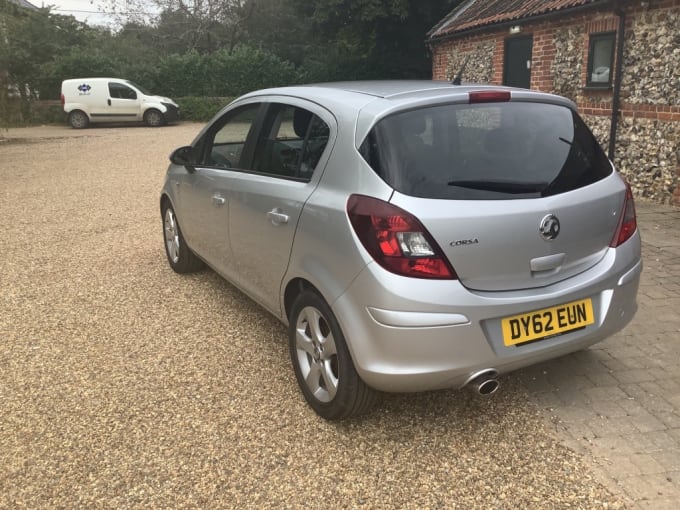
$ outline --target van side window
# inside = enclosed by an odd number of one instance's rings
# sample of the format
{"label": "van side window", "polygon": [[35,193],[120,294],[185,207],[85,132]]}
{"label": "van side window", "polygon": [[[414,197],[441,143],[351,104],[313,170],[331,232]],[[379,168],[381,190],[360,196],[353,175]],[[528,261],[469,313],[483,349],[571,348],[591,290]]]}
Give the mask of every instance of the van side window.
{"label": "van side window", "polygon": [[109,91],[110,98],[134,100],[137,99],[137,95],[136,91],[129,87],[120,83],[110,82],[108,85]]}

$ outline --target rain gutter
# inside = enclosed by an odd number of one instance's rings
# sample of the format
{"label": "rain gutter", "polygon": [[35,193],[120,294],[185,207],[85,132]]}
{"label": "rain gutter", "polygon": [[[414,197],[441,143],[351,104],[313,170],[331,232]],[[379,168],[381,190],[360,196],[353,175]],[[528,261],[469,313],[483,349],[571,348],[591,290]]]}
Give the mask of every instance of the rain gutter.
{"label": "rain gutter", "polygon": [[619,2],[614,12],[618,16],[619,20],[617,35],[617,45],[614,87],[612,101],[612,109],[609,141],[608,156],[611,161],[614,161],[616,145],[616,138],[619,116],[620,118],[620,96],[622,77],[623,64],[624,42],[626,16]]}

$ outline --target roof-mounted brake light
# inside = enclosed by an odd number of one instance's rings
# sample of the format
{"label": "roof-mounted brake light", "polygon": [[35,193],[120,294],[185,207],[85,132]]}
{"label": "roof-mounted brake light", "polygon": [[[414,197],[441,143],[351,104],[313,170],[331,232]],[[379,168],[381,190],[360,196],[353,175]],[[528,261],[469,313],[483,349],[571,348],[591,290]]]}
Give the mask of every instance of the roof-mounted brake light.
{"label": "roof-mounted brake light", "polygon": [[510,91],[496,90],[483,90],[481,91],[473,91],[469,93],[469,104],[479,103],[500,102],[505,102],[510,101],[511,97]]}

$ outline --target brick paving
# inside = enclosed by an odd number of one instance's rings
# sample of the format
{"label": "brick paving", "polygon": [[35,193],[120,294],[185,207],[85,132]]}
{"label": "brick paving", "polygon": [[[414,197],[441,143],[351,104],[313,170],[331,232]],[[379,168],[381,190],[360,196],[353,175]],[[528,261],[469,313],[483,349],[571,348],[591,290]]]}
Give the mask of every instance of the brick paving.
{"label": "brick paving", "polygon": [[639,308],[635,319],[622,332],[586,350],[521,371],[519,375],[524,385],[542,408],[568,446],[592,459],[594,470],[601,480],[613,490],[629,499],[630,507],[636,509],[675,510],[680,507],[680,209],[637,201],[638,224],[642,234],[644,267],[638,298]]}

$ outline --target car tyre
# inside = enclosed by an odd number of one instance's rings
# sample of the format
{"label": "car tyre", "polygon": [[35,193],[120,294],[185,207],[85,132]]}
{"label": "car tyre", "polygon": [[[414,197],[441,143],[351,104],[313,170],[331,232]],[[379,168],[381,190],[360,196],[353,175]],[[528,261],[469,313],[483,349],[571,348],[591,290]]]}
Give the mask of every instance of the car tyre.
{"label": "car tyre", "polygon": [[173,208],[169,203],[165,203],[162,210],[165,252],[169,263],[174,271],[181,274],[195,272],[201,270],[204,266],[203,261],[196,256],[187,245],[185,241]]}
{"label": "car tyre", "polygon": [[89,123],[89,119],[87,115],[82,111],[78,110],[74,110],[69,113],[68,120],[70,125],[75,129],[83,129],[88,127]]}
{"label": "car tyre", "polygon": [[338,420],[366,413],[374,406],[378,398],[378,392],[365,384],[357,374],[343,335],[336,318],[327,303],[317,293],[305,289],[293,303],[289,324],[289,350],[297,381],[306,400],[316,413],[328,420]]}
{"label": "car tyre", "polygon": [[159,111],[155,109],[150,109],[145,112],[144,117],[144,122],[150,127],[158,127],[164,124],[164,119],[163,114]]}

